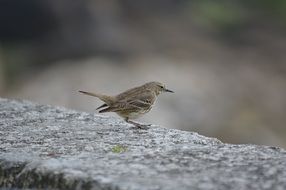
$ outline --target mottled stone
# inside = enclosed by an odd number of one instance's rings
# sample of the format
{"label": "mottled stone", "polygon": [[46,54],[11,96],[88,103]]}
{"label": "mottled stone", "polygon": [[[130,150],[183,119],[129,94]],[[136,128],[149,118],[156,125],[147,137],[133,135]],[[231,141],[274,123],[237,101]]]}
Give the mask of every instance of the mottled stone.
{"label": "mottled stone", "polygon": [[146,130],[137,129],[118,118],[90,113],[79,112],[63,108],[37,104],[26,101],[17,101],[0,99],[0,187],[30,188],[73,189],[94,189],[105,190],[109,189],[128,190],[162,190],[217,189],[223,190],[260,189],[286,189],[286,151],[281,148],[251,145],[241,145],[225,144],[216,139],[202,136],[195,133],[153,126]]}

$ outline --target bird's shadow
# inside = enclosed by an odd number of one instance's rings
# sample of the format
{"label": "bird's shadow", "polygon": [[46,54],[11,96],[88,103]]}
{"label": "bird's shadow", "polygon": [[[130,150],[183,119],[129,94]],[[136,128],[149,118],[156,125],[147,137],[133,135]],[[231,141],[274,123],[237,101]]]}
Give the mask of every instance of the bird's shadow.
{"label": "bird's shadow", "polygon": [[150,128],[147,126],[143,126],[137,127],[139,126],[134,126],[129,128],[132,130],[141,131],[146,131]]}

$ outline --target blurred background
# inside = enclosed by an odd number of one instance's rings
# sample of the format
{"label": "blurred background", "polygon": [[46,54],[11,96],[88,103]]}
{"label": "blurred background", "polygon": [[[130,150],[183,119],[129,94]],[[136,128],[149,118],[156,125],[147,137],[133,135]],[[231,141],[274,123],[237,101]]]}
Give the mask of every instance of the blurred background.
{"label": "blurred background", "polygon": [[157,104],[151,112],[138,121],[157,124],[167,127],[199,132],[204,135],[218,138],[227,143],[251,143],[282,147],[286,148],[286,30],[286,1],[282,0],[271,1],[267,0],[222,0],[218,1],[208,0],[161,0],[151,1],[129,0],[83,0],[79,1],[61,0],[0,0],[0,96],[7,98],[26,99],[44,104],[58,105],[89,112],[95,112],[95,108],[102,104],[99,100],[79,94],[78,90],[93,91],[110,94],[116,94],[127,89],[153,80],[165,83],[168,88],[174,90],[176,94],[164,94],[159,97]]}

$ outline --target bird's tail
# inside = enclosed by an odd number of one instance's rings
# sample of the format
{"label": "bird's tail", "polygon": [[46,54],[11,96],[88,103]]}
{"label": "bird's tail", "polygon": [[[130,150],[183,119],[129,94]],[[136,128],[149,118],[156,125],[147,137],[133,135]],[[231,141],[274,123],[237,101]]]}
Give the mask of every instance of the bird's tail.
{"label": "bird's tail", "polygon": [[84,91],[79,91],[79,92],[84,94],[87,95],[99,98],[101,100],[107,104],[107,105],[111,105],[114,101],[114,97],[101,94],[97,93],[88,92]]}

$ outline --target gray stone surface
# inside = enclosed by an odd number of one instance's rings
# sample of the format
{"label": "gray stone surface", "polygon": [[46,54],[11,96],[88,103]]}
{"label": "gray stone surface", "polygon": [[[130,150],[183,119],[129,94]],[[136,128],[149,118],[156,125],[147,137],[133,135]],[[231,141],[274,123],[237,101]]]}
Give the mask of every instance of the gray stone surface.
{"label": "gray stone surface", "polygon": [[0,99],[0,187],[35,188],[68,189],[87,189],[150,190],[157,190],[162,189],[166,190],[213,189],[225,190],[258,189],[286,189],[286,151],[281,148],[251,145],[239,145],[225,144],[216,139],[202,136],[195,133],[153,126],[146,130],[139,130],[117,118],[89,113],[79,112],[58,107],[40,105],[25,101],[16,101]]}

